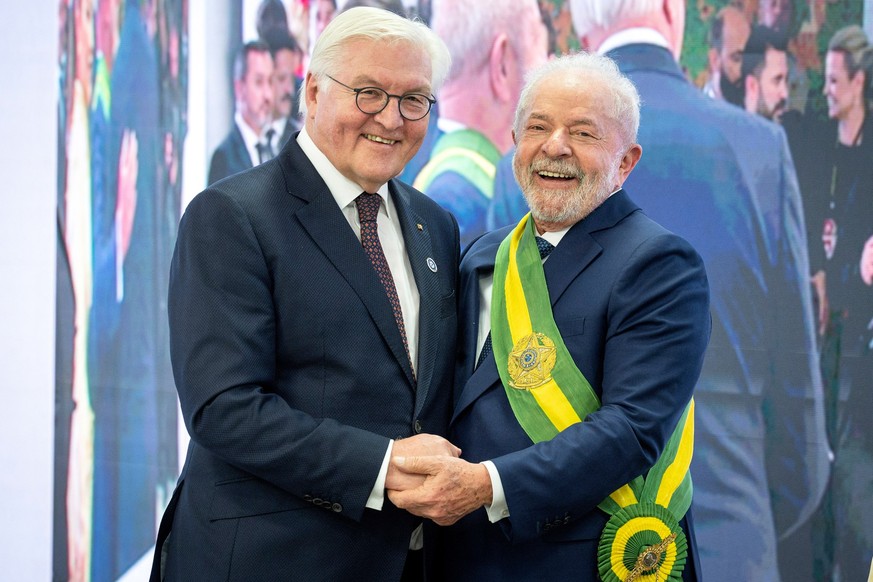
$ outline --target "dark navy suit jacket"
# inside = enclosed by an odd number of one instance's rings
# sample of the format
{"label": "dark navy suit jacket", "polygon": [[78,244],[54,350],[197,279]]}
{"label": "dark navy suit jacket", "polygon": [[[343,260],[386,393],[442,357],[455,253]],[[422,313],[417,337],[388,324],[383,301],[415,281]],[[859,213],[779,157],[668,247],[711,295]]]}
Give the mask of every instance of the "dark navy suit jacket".
{"label": "dark navy suit jacket", "polygon": [[[461,310],[456,402],[450,436],[470,462],[492,459],[500,475],[511,516],[491,525],[482,508],[445,531],[446,580],[598,580],[596,549],[607,515],[595,506],[613,491],[650,468],[657,459],[693,392],[710,332],[707,279],[701,259],[690,245],[647,218],[622,190],[569,230],[543,266],[555,320],[570,354],[603,403],[585,422],[568,427],[552,440],[533,445],[516,420],[499,377],[493,354],[474,372],[479,315],[479,278],[492,273],[497,247],[511,229],[505,228],[485,235],[466,250],[461,266]],[[694,538],[690,517],[684,523],[692,551],[686,579],[694,579]]]}
{"label": "dark navy suit jacket", "polygon": [[420,297],[417,380],[413,375],[386,293],[360,243],[318,173],[292,137],[277,158],[210,187],[193,199],[183,216],[171,272],[169,302],[172,361],[184,419],[191,438],[186,464],[161,529],[164,536],[171,525],[166,566],[167,580],[398,580],[418,519],[386,502],[382,511],[364,509],[391,438],[404,438],[420,431],[446,435],[456,339],[456,285],[459,249],[457,224],[450,215],[420,193],[397,181],[388,182]]}
{"label": "dark navy suit jacket", "polygon": [[608,53],[638,88],[643,102],[639,135],[644,155],[625,184],[648,216],[689,241],[704,258],[711,287],[713,332],[697,391],[696,449],[691,468],[695,486],[694,513],[705,580],[778,580],[776,542],[806,520],[821,498],[829,470],[811,305],[807,249],[802,204],[785,134],[779,126],[728,104],[708,98],[687,81],[669,50],[641,43],[622,47]]}
{"label": "dark navy suit jacket", "polygon": [[243,171],[252,168],[252,162],[241,133],[235,121],[230,132],[213,153],[210,164],[207,184],[211,185],[223,178]]}

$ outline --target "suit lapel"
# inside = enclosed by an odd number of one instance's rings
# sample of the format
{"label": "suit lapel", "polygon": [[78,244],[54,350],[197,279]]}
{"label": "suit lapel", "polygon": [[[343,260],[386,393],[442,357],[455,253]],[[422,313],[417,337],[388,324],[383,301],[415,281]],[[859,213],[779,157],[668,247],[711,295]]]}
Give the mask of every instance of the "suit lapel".
{"label": "suit lapel", "polygon": [[240,130],[236,123],[233,124],[234,129],[232,138],[233,144],[231,150],[235,158],[233,162],[237,168],[244,169],[248,169],[253,167],[251,158],[248,152],[244,139]]}
{"label": "suit lapel", "polygon": [[308,202],[296,212],[295,216],[324,254],[359,297],[371,316],[377,328],[408,378],[411,388],[415,385],[404,345],[385,291],[364,250],[320,176],[294,140],[289,140],[280,157],[289,193]]}
{"label": "suit lapel", "polygon": [[479,283],[480,277],[493,273],[496,253],[501,242],[511,229],[507,228],[475,245],[470,249],[464,259],[465,264],[462,269],[461,290],[462,304],[461,317],[465,320],[460,323],[462,331],[459,340],[466,358],[459,364],[460,370],[458,379],[464,379],[463,388],[456,396],[452,422],[467,407],[490,387],[496,384],[500,385],[500,380],[493,354],[485,359],[480,367],[473,369],[478,358],[477,347],[479,332],[480,292]]}
{"label": "suit lapel", "polygon": [[389,184],[389,188],[399,220],[407,254],[419,294],[418,346],[416,411],[417,415],[427,397],[434,371],[437,353],[441,344],[439,320],[441,316],[441,296],[438,271],[440,267],[448,268],[448,266],[436,264],[433,259],[434,254],[428,224],[416,211],[407,190],[398,182],[392,180]]}

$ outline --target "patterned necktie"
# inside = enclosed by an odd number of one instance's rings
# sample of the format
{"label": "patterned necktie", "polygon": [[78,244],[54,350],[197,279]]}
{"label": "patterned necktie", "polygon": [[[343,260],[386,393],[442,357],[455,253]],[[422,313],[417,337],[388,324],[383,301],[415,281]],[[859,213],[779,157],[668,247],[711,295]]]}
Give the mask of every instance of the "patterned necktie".
{"label": "patterned necktie", "polygon": [[394,317],[401,336],[410,366],[414,370],[412,365],[401,307],[392,274],[384,254],[378,234],[377,223],[377,217],[381,202],[381,197],[377,194],[372,194],[364,192],[356,198],[356,205],[359,217],[361,243],[375,270],[384,288],[394,313]]}
{"label": "patterned necktie", "polygon": [[[536,242],[542,261],[553,251],[555,247],[545,239],[540,237],[536,237]],[[492,344],[491,335],[490,331],[484,343],[483,347],[474,369],[477,369],[492,351]]]}
{"label": "patterned necktie", "polygon": [[260,142],[255,145],[258,153],[260,163],[263,163],[273,158],[275,154],[272,145],[272,139],[276,132],[274,129],[269,129],[266,133],[264,142]]}

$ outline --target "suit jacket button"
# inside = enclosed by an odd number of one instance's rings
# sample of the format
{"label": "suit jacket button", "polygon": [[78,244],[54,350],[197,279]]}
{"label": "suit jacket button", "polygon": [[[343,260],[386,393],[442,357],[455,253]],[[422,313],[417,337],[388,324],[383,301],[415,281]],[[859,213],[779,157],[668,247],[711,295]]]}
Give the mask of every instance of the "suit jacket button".
{"label": "suit jacket button", "polygon": [[341,504],[336,502],[332,504],[330,508],[333,512],[338,513],[342,512],[343,508]]}
{"label": "suit jacket button", "polygon": [[303,500],[307,502],[312,502],[312,496],[308,494],[306,494],[303,496]]}
{"label": "suit jacket button", "polygon": [[416,419],[414,423],[414,430],[416,434],[421,433],[422,431],[422,425],[419,419]]}
{"label": "suit jacket button", "polygon": [[319,498],[314,498],[310,501],[317,506],[320,506],[322,502],[323,501]]}

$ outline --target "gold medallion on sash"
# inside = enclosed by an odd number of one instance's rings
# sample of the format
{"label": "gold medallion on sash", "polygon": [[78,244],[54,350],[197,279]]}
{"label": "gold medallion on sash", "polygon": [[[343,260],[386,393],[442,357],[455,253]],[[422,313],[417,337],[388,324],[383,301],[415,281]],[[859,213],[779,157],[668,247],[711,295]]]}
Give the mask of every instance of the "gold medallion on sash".
{"label": "gold medallion on sash", "polygon": [[508,370],[511,378],[510,385],[514,388],[521,390],[529,390],[543,385],[552,380],[551,374],[557,360],[557,352],[554,341],[542,333],[535,332],[521,338],[510,353],[508,359]]}

